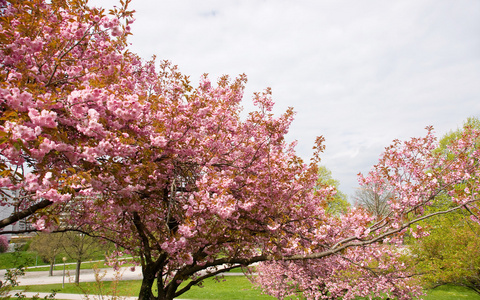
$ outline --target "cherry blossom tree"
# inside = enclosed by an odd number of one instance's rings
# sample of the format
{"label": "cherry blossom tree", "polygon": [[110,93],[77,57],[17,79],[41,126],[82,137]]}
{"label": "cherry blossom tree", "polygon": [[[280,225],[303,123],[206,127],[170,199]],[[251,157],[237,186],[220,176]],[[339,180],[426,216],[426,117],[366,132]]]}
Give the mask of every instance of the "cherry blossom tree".
{"label": "cherry blossom tree", "polygon": [[[92,187],[96,201],[81,203],[70,211],[76,226],[114,241],[126,251],[139,257],[144,277],[140,294],[140,299],[153,299],[152,284],[157,281],[158,299],[171,299],[180,295],[206,278],[236,267],[266,259],[270,256],[281,256],[284,249],[301,246],[302,241],[296,237],[303,231],[317,226],[324,214],[324,199],[334,191],[329,185],[314,191],[317,179],[317,167],[315,163],[308,165],[295,155],[293,147],[285,142],[284,137],[292,117],[291,109],[278,118],[270,113],[272,103],[268,92],[256,95],[254,100],[260,110],[250,113],[246,120],[240,120],[240,103],[244,77],[231,82],[223,77],[214,88],[205,78],[199,87],[189,94],[186,84],[180,100],[173,96],[162,98],[155,119],[168,130],[159,131],[157,137],[148,137],[143,140],[136,136],[135,143],[151,149],[130,157],[122,156],[122,166],[112,174],[112,166],[99,164],[94,168],[96,176],[82,190]],[[154,138],[159,138],[158,144],[151,145]],[[182,281],[188,281],[186,286],[179,288]],[[80,224],[77,220],[92,221]],[[318,150],[323,150],[319,139]]]}
{"label": "cherry blossom tree", "polygon": [[[478,144],[480,140],[480,130],[467,126],[460,136],[443,147],[445,151],[438,151],[438,143],[432,128],[428,127],[426,136],[405,141],[395,140],[392,145],[386,148],[378,163],[367,176],[359,175],[360,183],[367,186],[373,184],[379,187],[388,187],[384,192],[393,195],[389,201],[390,211],[382,219],[361,209],[339,217],[336,226],[332,223],[313,229],[315,246],[302,252],[298,250],[281,260],[261,264],[259,268],[261,275],[257,281],[268,293],[280,298],[300,292],[312,299],[352,299],[356,296],[376,296],[382,293],[402,299],[409,299],[420,295],[421,291],[416,286],[412,271],[401,256],[404,235],[408,233],[416,239],[429,234],[418,223],[429,218],[448,213],[461,209],[470,214],[472,221],[478,222],[478,193],[480,169],[479,165],[480,151]],[[429,210],[428,207],[446,199],[451,203],[442,209]]]}
{"label": "cherry blossom tree", "polygon": [[0,238],[0,253],[3,253],[7,251],[8,249],[9,242],[8,241],[7,237],[3,235],[1,235]]}
{"label": "cherry blossom tree", "polygon": [[358,297],[385,299],[408,299],[417,298],[422,295],[422,288],[417,283],[416,278],[412,277],[411,267],[407,255],[395,250],[395,245],[378,245],[374,246],[362,247],[361,251],[357,248],[350,248],[337,255],[331,255],[321,259],[284,260],[263,262],[257,266],[259,276],[251,277],[253,282],[261,286],[269,294],[279,299],[289,298],[296,295],[306,299],[354,299]]}
{"label": "cherry blossom tree", "polygon": [[[1,227],[29,216],[38,230],[53,230],[60,225],[113,241],[125,250],[139,257],[144,276],[140,299],[151,299],[153,281],[158,278],[159,299],[172,299],[203,279],[232,267],[266,259],[266,248],[270,255],[279,255],[284,248],[294,246],[286,236],[297,236],[297,228],[315,227],[322,215],[323,199],[334,190],[327,186],[312,192],[316,181],[317,164],[304,164],[294,151],[294,144],[287,144],[283,138],[294,115],[291,108],[277,118],[271,112],[273,105],[269,90],[255,95],[253,101],[259,108],[242,121],[240,115],[245,76],[232,80],[223,76],[215,86],[205,76],[197,89],[191,86],[187,78],[168,62],[161,63],[157,71],[152,60],[145,63],[125,48],[131,17],[127,2],[107,16],[103,10],[88,7],[84,1],[55,1],[51,3],[39,0],[28,2],[9,1],[2,3],[1,14],[1,130],[1,183],[4,205],[14,205],[17,211],[3,222]],[[193,277],[187,286],[177,292],[180,283]],[[324,149],[319,138],[317,145],[317,155]],[[205,275],[199,275],[203,269],[209,269]]]}
{"label": "cherry blossom tree", "polygon": [[[270,90],[255,94],[253,99],[256,109],[243,118],[240,113],[246,77],[242,75],[235,79],[223,76],[214,84],[204,75],[196,88],[170,62],[163,62],[156,68],[154,59],[144,62],[126,48],[132,17],[126,1],[106,15],[102,9],[90,8],[83,0],[35,1],[0,1],[0,105],[2,113],[0,121],[0,187],[3,193],[2,204],[16,206],[15,214],[0,223],[0,228],[28,216],[38,230],[74,230],[114,242],[123,251],[135,256],[144,273],[139,299],[174,299],[205,279],[236,267],[267,260],[261,276],[282,282],[279,271],[294,264],[302,278],[289,275],[292,282],[322,275],[325,281],[311,280],[309,286],[298,284],[305,296],[313,299],[338,295],[348,299],[359,293],[361,287],[373,293],[389,293],[404,299],[420,293],[400,267],[394,276],[390,273],[403,258],[393,247],[401,243],[402,234],[417,222],[435,214],[426,214],[423,208],[440,193],[447,193],[457,205],[451,209],[467,208],[473,211],[477,197],[475,185],[458,191],[456,185],[467,177],[471,183],[478,183],[476,141],[479,134],[473,130],[451,145],[449,155],[454,158],[446,161],[442,153],[432,151],[437,143],[430,128],[425,138],[404,142],[396,141],[385,153],[369,175],[361,178],[362,183],[386,183],[395,190],[388,215],[377,221],[364,210],[354,209],[344,214],[331,214],[324,210],[335,196],[335,187],[325,184],[318,186],[318,165],[323,147],[323,138],[317,138],[311,163],[305,163],[295,152],[295,143],[287,143],[285,137],[294,115],[292,108],[279,116],[272,115],[273,103]],[[280,291],[281,285],[273,285],[264,280],[266,291],[281,296],[288,292]],[[359,289],[346,283],[350,273]],[[155,297],[152,291],[155,280],[158,293]],[[422,235],[418,227],[411,234]]]}

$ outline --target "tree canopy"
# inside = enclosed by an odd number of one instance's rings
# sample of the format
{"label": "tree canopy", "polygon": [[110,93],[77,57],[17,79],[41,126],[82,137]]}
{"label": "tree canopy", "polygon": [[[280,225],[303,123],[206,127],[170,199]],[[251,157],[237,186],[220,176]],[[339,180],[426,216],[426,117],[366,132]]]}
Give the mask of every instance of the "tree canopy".
{"label": "tree canopy", "polygon": [[340,182],[332,177],[332,173],[327,167],[323,166],[319,166],[318,173],[318,179],[316,189],[321,189],[326,186],[336,188],[332,198],[326,200],[326,211],[331,214],[343,214],[347,212],[350,206],[350,204],[347,199],[347,195],[340,191],[339,188]]}
{"label": "tree canopy", "polygon": [[428,287],[432,288],[447,284],[467,287],[480,294],[480,276],[478,270],[480,267],[480,225],[470,219],[468,215],[459,213],[444,216],[429,226],[436,225],[429,228],[429,235],[423,238],[412,245],[412,255],[416,265],[416,272],[421,275],[423,283]]}
{"label": "tree canopy", "polygon": [[372,214],[378,219],[385,217],[389,212],[389,206],[388,202],[393,200],[393,195],[390,190],[386,187],[379,186],[377,183],[371,183],[364,185],[361,189],[356,190],[354,198],[356,205],[365,209]]}

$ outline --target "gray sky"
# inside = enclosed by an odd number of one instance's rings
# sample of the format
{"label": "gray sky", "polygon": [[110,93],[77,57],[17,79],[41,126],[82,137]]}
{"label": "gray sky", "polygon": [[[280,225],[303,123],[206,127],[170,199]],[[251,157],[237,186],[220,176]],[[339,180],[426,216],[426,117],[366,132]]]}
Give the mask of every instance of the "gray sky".
{"label": "gray sky", "polygon": [[[357,185],[356,174],[360,172],[366,173],[393,139],[404,139],[424,135],[426,126],[433,125],[439,136],[460,126],[468,116],[480,116],[480,0],[471,0],[333,1],[313,0],[212,0],[208,1],[188,0],[133,0],[130,7],[136,10],[131,49],[147,60],[154,54],[160,59],[170,60],[196,84],[203,73],[209,73],[213,82],[224,73],[234,77],[244,72],[249,78],[244,100],[245,111],[252,109],[251,100],[253,93],[271,86],[277,114],[292,105],[297,114],[288,136],[289,140],[298,140],[297,153],[308,161],[316,135],[325,135],[327,148],[322,161],[340,182],[340,190],[352,196]],[[96,0],[89,3],[109,8],[119,2],[111,0]]]}

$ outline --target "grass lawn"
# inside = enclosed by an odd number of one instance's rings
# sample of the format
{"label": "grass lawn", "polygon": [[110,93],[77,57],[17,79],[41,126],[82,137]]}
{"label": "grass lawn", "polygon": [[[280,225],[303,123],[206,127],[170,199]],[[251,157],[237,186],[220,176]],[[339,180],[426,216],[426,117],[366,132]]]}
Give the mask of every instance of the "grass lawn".
{"label": "grass lawn", "polygon": [[14,268],[15,267],[20,263],[26,265],[31,266],[29,265],[34,265],[36,260],[36,253],[32,252],[20,252],[20,254],[13,253],[9,252],[11,253],[4,253],[0,254],[0,269]]}
{"label": "grass lawn", "polygon": [[223,280],[217,281],[210,279],[206,280],[203,288],[196,286],[180,297],[186,299],[230,299],[234,300],[261,299],[275,299],[277,298],[262,294],[259,289],[255,289],[247,278],[243,276],[226,276]]}
{"label": "grass lawn", "polygon": [[427,296],[424,297],[424,300],[456,300],[460,299],[471,300],[480,300],[480,295],[471,290],[467,288],[456,286],[451,286],[447,285],[445,286],[441,286],[437,288],[427,291]]}
{"label": "grass lawn", "polygon": [[[260,290],[253,288],[249,280],[243,276],[228,276],[218,282],[213,279],[206,280],[203,288],[195,287],[179,297],[185,299],[220,299],[231,300],[254,299],[276,299],[273,297],[261,294]],[[480,295],[466,288],[454,286],[443,286],[435,289],[427,291],[427,295],[422,299],[427,300],[456,300],[461,299],[476,300],[480,300]],[[55,289],[58,293],[76,293],[99,294],[99,287],[97,283],[89,282],[91,283],[81,283],[79,287],[72,283],[65,284],[64,290],[60,284],[29,286],[21,286],[16,288],[32,292],[50,292]],[[120,281],[118,285],[118,295],[123,296],[137,296],[140,289],[141,281]],[[101,288],[104,295],[112,294],[111,287],[112,282],[101,282]]]}

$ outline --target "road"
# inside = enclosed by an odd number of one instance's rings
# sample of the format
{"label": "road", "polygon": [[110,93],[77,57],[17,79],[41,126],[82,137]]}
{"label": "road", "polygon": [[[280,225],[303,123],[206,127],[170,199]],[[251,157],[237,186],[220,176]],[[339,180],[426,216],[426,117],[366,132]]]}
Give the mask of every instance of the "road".
{"label": "road", "polygon": [[[54,271],[53,276],[48,276],[48,271],[30,271],[18,279],[19,285],[38,285],[59,283],[63,283],[63,271]],[[118,271],[121,280],[142,280],[141,268],[136,268],[134,272],[130,271],[130,268],[122,268]],[[94,269],[82,269],[80,273],[80,282],[92,282],[96,281]],[[106,269],[98,269],[99,275],[104,275],[102,281],[111,281],[115,279],[115,272],[111,267]],[[75,270],[66,270],[65,275],[65,283],[74,282]],[[0,270],[0,275],[3,279],[6,270]]]}

